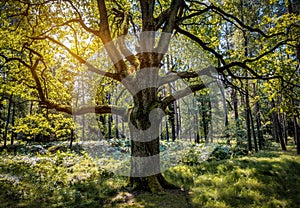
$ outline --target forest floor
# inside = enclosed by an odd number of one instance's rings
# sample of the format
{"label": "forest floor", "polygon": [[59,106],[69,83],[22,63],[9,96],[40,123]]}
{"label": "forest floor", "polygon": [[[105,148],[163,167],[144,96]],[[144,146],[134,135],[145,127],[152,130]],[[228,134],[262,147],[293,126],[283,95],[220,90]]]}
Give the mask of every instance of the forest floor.
{"label": "forest floor", "polygon": [[166,190],[165,192],[157,194],[153,194],[145,192],[136,192],[132,193],[124,191],[120,192],[108,202],[104,207],[140,207],[151,208],[164,207],[177,208],[224,207],[267,207],[285,207],[290,208],[295,207],[299,207],[300,201],[300,156],[297,156],[293,147],[289,147],[289,150],[285,152],[280,151],[278,146],[274,146],[269,150],[264,150],[254,154],[240,158],[209,162],[205,162],[196,166],[189,166],[183,165],[174,167],[169,171],[165,173],[167,178],[174,183],[182,187],[181,191]]}
{"label": "forest floor", "polygon": [[51,155],[41,155],[37,156],[2,154],[0,158],[0,207],[104,207],[108,208],[119,207],[171,208],[230,207],[284,207],[288,208],[299,207],[300,201],[300,157],[296,155],[294,147],[290,146],[286,152],[280,151],[279,146],[275,144],[269,148],[247,156],[217,161],[205,162],[192,166],[182,164],[174,167],[164,173],[167,180],[181,187],[181,190],[169,190],[159,193],[153,193],[137,191],[133,192],[126,188],[127,179],[113,175],[102,170],[86,155],[79,156],[69,152],[57,152]]}

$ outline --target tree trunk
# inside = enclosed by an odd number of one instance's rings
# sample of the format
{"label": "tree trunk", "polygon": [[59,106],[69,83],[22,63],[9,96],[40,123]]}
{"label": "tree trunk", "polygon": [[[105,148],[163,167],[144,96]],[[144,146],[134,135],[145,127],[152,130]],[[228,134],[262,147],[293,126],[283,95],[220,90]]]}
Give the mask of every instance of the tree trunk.
{"label": "tree trunk", "polygon": [[194,115],[193,117],[194,121],[192,122],[194,122],[193,127],[194,135],[194,139],[195,143],[200,143],[199,129],[199,125],[198,123],[199,119],[198,115],[199,111],[198,112],[198,107],[195,102],[195,99],[193,99],[193,112],[194,110],[193,115]]}
{"label": "tree trunk", "polygon": [[[257,127],[258,143],[259,149],[261,150],[264,144],[264,140],[262,131],[261,130],[261,125],[260,108],[259,102],[258,99],[255,103],[256,122]],[[255,98],[257,95],[256,86],[257,85],[253,84],[254,94]]]}
{"label": "tree trunk", "polygon": [[234,111],[235,125],[236,126],[235,133],[237,145],[241,145],[242,141],[241,129],[240,124],[238,108],[238,100],[236,91],[233,87],[232,89],[232,93],[233,107]]}
{"label": "tree trunk", "polygon": [[175,133],[175,137],[179,138],[179,133],[180,125],[179,121],[180,117],[179,119],[179,114],[178,110],[179,106],[177,105],[177,101],[174,101],[174,110],[175,118],[176,126],[175,131],[176,129]]}
{"label": "tree trunk", "polygon": [[288,134],[287,130],[286,119],[285,113],[282,113],[280,119],[281,119],[282,129],[282,134],[284,135],[282,135],[286,145],[288,142],[288,138],[287,134]]}
{"label": "tree trunk", "polygon": [[278,142],[280,142],[282,150],[284,151],[288,150],[286,148],[286,145],[282,134],[282,130],[281,126],[279,122],[278,116],[276,114],[274,110],[275,110],[275,102],[273,98],[271,102],[272,109],[272,113],[274,125],[275,130],[274,131],[276,135],[277,141]]}
{"label": "tree trunk", "polygon": [[166,138],[165,138],[168,142],[169,140],[169,131],[168,120],[166,120],[165,123],[166,134]]}
{"label": "tree trunk", "polygon": [[278,125],[276,117],[275,108],[275,103],[273,99],[272,98],[271,105],[272,114],[273,126],[273,136],[276,142],[278,143],[279,141],[278,129]]}
{"label": "tree trunk", "polygon": [[12,101],[12,96],[14,95],[10,95],[8,105],[8,109],[6,121],[4,132],[3,138],[4,140],[4,148],[6,148],[7,144],[8,127],[9,126],[10,118],[11,111]]}
{"label": "tree trunk", "polygon": [[254,121],[251,109],[249,110],[251,123],[252,131],[253,139],[255,152],[258,152],[258,148],[256,134],[255,130]]}
{"label": "tree trunk", "polygon": [[174,102],[169,105],[170,113],[168,117],[169,119],[168,118],[171,128],[171,137],[173,142],[175,141],[176,137],[175,119],[175,104]]}
{"label": "tree trunk", "polygon": [[205,103],[203,99],[204,98],[200,98],[201,100],[200,102],[202,107],[201,114],[202,120],[202,124],[204,137],[205,143],[208,143],[209,142],[208,137],[208,123],[207,114],[205,109],[206,109]]}
{"label": "tree trunk", "polygon": [[252,144],[251,131],[251,127],[250,108],[249,98],[248,89],[248,82],[246,79],[246,88],[245,92],[246,90],[245,99],[245,107],[246,123],[247,134],[248,150],[251,151],[252,151]]}
{"label": "tree trunk", "polygon": [[[14,101],[13,103],[12,118],[11,125],[12,123],[12,127],[14,127],[15,122],[15,118],[16,106]],[[11,137],[11,145],[15,144],[14,143],[14,139],[15,135],[13,131],[12,130]]]}
{"label": "tree trunk", "polygon": [[129,117],[129,125],[131,140],[131,160],[130,183],[134,190],[147,190],[153,192],[159,192],[166,188],[176,188],[167,182],[161,174],[160,165],[159,130],[163,115],[162,111],[156,109],[157,106],[156,89],[152,88],[148,88],[140,91],[134,97],[134,101],[135,105]]}
{"label": "tree trunk", "polygon": [[297,154],[300,155],[300,135],[299,128],[297,122],[297,118],[295,114],[293,116],[294,132],[294,137],[296,144],[297,150]]}
{"label": "tree trunk", "polygon": [[74,130],[71,130],[70,141],[69,147],[71,150],[73,146],[74,136]]}
{"label": "tree trunk", "polygon": [[230,144],[229,136],[230,138],[229,131],[229,127],[228,114],[226,105],[226,101],[224,89],[223,90],[222,84],[220,80],[217,81],[221,94],[222,100],[223,112],[225,113],[223,114],[224,118],[225,135],[226,140],[227,138],[227,143],[228,143]]}

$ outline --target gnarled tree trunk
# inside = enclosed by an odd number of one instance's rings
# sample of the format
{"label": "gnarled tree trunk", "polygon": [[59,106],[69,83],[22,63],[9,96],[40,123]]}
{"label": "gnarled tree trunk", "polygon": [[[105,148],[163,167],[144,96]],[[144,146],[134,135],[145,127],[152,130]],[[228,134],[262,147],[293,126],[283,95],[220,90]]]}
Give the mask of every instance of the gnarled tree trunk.
{"label": "gnarled tree trunk", "polygon": [[134,190],[140,189],[143,190],[148,190],[152,192],[161,191],[166,188],[175,188],[175,186],[168,183],[161,174],[160,165],[159,130],[160,125],[164,112],[158,108],[157,88],[146,88],[137,93],[134,97],[134,101],[135,105],[129,117],[129,125],[131,137],[131,163],[130,182]]}

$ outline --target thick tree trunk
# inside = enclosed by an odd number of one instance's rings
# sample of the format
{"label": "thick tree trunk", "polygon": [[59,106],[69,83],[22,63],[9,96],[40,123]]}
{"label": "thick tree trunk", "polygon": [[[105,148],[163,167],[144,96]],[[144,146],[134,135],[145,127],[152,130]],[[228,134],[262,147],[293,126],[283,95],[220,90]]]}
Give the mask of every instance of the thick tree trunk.
{"label": "thick tree trunk", "polygon": [[167,182],[161,174],[160,165],[159,131],[159,129],[162,119],[163,114],[161,110],[156,110],[156,89],[152,88],[147,88],[137,93],[135,101],[135,105],[129,117],[129,124],[131,140],[131,162],[130,183],[134,190],[147,190],[153,192],[159,192],[166,188],[176,188]]}

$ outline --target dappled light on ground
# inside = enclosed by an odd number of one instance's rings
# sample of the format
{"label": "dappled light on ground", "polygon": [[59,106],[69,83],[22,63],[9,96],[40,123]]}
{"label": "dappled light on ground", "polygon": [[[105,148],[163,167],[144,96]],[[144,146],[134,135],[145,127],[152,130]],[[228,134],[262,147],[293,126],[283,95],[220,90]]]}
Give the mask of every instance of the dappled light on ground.
{"label": "dappled light on ground", "polygon": [[180,186],[182,190],[169,190],[159,193],[152,193],[140,191],[132,191],[126,185],[128,181],[126,177],[117,176],[99,167],[96,161],[83,152],[59,151],[53,153],[49,152],[43,155],[38,154],[26,155],[13,155],[3,152],[0,161],[0,207],[131,207],[170,207],[174,208],[195,207],[277,207],[296,208],[300,203],[300,165],[299,156],[295,156],[295,152],[263,151],[247,156],[216,161],[208,161],[191,165],[183,163],[173,167],[164,173],[168,181]]}

